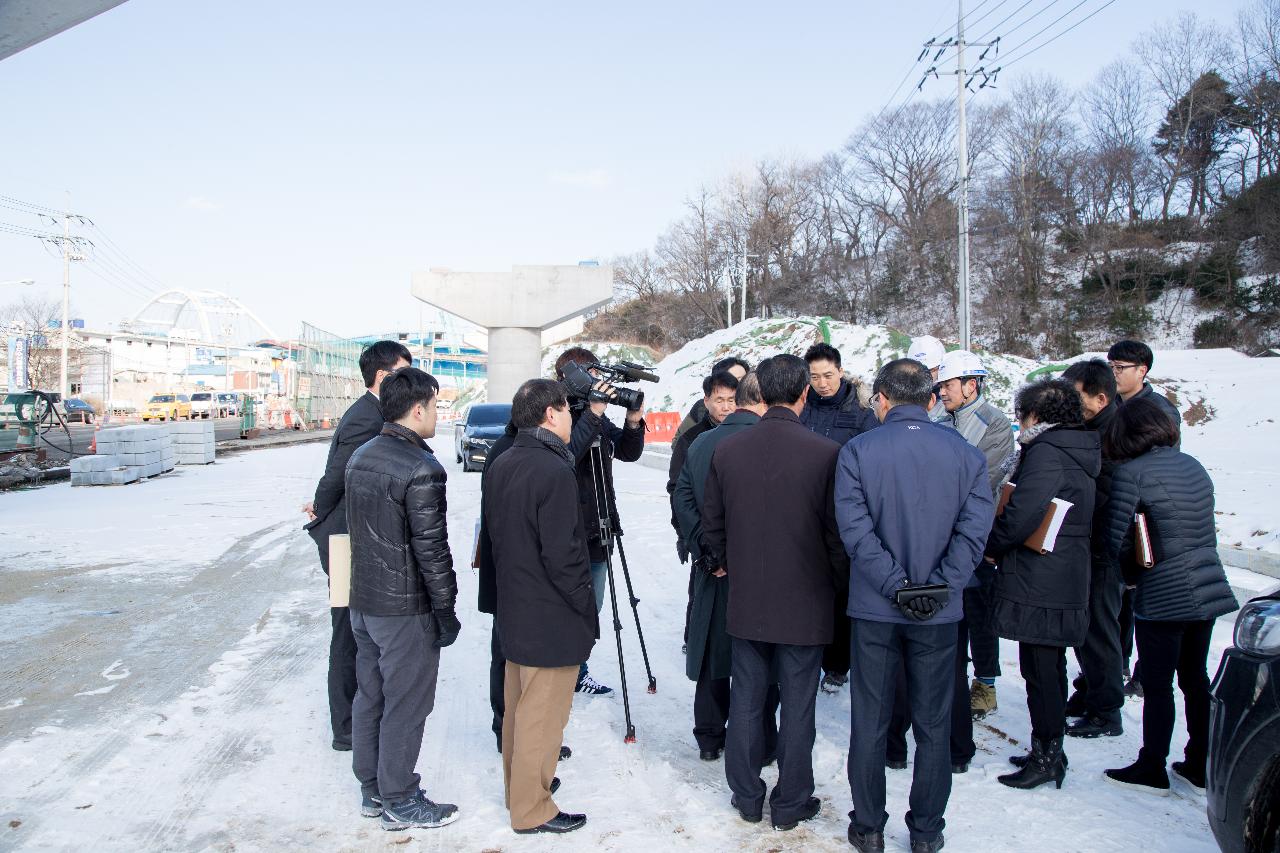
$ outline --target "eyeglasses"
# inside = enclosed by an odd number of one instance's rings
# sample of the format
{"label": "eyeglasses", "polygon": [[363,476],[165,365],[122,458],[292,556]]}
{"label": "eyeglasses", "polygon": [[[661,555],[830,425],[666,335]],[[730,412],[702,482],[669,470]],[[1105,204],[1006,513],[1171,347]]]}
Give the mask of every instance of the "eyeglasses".
{"label": "eyeglasses", "polygon": [[1126,370],[1136,368],[1140,366],[1139,364],[1125,363],[1113,361],[1109,363],[1113,373],[1119,374],[1124,372]]}
{"label": "eyeglasses", "polygon": [[868,402],[871,409],[877,409],[881,400],[881,395],[878,391],[870,397]]}

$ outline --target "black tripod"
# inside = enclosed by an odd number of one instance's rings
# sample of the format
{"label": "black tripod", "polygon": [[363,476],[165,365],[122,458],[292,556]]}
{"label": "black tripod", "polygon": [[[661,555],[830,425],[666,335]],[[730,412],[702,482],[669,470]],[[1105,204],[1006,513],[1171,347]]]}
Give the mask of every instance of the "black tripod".
{"label": "black tripod", "polygon": [[595,437],[590,452],[591,466],[596,502],[597,519],[607,567],[607,573],[620,672],[626,730],[623,742],[630,743],[636,742],[635,729],[632,724],[621,635],[622,625],[619,615],[612,559],[612,544],[617,542],[622,568],[648,679],[648,693],[656,694],[656,680],[652,673],[637,608],[639,600],[635,595],[621,539],[622,531],[614,529],[610,507],[610,497],[604,472],[603,455],[600,436]]}

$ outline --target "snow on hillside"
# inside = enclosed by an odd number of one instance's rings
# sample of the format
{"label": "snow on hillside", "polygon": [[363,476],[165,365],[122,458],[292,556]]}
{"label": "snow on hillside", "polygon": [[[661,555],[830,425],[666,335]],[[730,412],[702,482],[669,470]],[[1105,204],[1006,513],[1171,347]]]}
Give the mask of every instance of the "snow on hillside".
{"label": "snow on hillside", "polygon": [[[655,388],[647,388],[648,408],[657,411],[686,411],[701,395],[701,384],[715,362],[730,355],[739,356],[754,365],[770,356],[785,353],[801,355],[813,344],[824,341],[824,329],[830,344],[841,352],[843,368],[848,373],[869,383],[882,365],[905,354],[912,336],[885,326],[862,326],[816,317],[796,317],[765,320],[752,319],[690,342],[661,361],[656,370],[663,381]],[[996,404],[1007,410],[1011,409],[1013,392],[1025,381],[1026,374],[1040,365],[1036,362],[1014,356],[984,354],[991,372],[990,395]]]}

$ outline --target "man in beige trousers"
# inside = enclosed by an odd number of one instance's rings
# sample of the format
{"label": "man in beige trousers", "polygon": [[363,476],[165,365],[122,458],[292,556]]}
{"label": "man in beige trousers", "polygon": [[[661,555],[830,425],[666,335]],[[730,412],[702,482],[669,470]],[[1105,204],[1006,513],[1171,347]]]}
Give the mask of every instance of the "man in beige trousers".
{"label": "man in beige trousers", "polygon": [[502,747],[506,802],[516,833],[569,832],[583,827],[587,815],[562,812],[552,798],[560,782],[553,777],[581,663],[587,659],[600,632],[572,457],[568,449],[572,420],[563,385],[552,380],[536,379],[523,384],[513,398],[512,421],[518,431],[512,447],[495,460],[486,475],[482,513],[492,541],[498,602],[497,613],[498,632],[506,658]]}

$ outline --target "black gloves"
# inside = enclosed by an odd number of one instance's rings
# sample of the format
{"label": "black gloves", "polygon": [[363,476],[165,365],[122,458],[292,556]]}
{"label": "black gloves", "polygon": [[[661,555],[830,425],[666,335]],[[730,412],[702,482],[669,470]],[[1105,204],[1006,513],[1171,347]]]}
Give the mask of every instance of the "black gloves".
{"label": "black gloves", "polygon": [[693,567],[697,570],[712,575],[721,568],[721,560],[713,554],[705,552],[694,561]]}
{"label": "black gloves", "polygon": [[930,620],[945,607],[949,599],[949,590],[945,585],[929,584],[911,585],[907,584],[895,591],[894,600],[903,615],[912,620],[922,622]]}
{"label": "black gloves", "polygon": [[435,648],[443,648],[455,643],[461,629],[461,624],[454,611],[454,609],[434,611],[434,616],[437,624],[438,636],[434,643]]}

